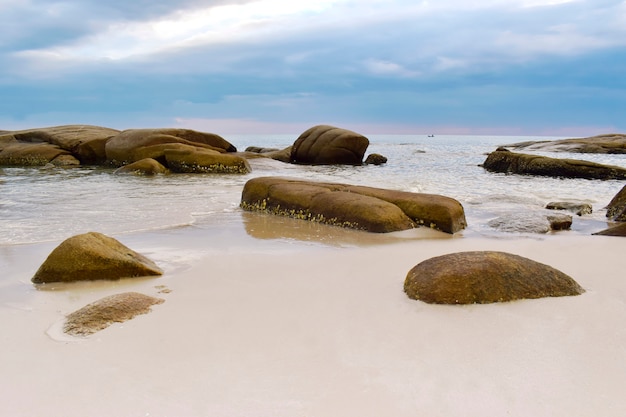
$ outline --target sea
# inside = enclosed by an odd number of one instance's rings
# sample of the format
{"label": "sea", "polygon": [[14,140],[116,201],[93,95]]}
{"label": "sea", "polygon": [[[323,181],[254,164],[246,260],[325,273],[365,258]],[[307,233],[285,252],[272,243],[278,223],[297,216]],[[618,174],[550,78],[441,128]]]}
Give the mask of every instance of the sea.
{"label": "sea", "polygon": [[[624,185],[623,181],[552,178],[487,172],[481,166],[487,154],[501,145],[534,140],[556,140],[554,137],[504,136],[406,135],[371,135],[366,154],[377,153],[389,158],[384,165],[340,166],[312,166],[288,164],[264,158],[250,160],[253,171],[248,174],[177,174],[150,176],[116,175],[111,168],[85,166],[76,168],[42,167],[0,167],[0,247],[60,241],[77,234],[94,231],[113,236],[122,236],[156,231],[201,231],[240,227],[248,215],[239,207],[243,185],[252,178],[263,176],[281,176],[368,186],[419,193],[439,194],[457,199],[464,206],[468,227],[457,235],[499,238],[537,236],[543,233],[576,234],[590,234],[608,227],[604,207]],[[593,213],[581,216],[573,215],[573,223],[570,231],[550,232],[545,225],[545,216],[554,212],[545,209],[546,204],[555,201],[587,203],[593,207]],[[293,143],[298,135],[235,135],[224,137],[241,151],[251,146],[283,149]],[[582,159],[626,168],[626,155],[576,154],[544,152],[532,152],[552,157]],[[321,226],[316,231],[317,236],[325,230],[332,230],[333,226]]]}

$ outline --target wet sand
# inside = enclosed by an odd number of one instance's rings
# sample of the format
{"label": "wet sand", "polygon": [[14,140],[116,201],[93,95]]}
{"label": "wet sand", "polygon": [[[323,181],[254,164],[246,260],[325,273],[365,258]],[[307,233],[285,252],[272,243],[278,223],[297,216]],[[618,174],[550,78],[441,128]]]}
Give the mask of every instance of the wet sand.
{"label": "wet sand", "polygon": [[[57,242],[0,248],[0,321],[3,331],[0,346],[0,416],[101,416],[395,416],[626,416],[626,276],[625,239],[568,233],[529,237],[493,238],[466,235],[454,237],[426,230],[380,236],[244,214],[240,225],[217,225],[206,229],[162,231],[114,237],[158,263],[165,271],[163,277],[36,287],[29,280]],[[414,265],[433,256],[465,250],[502,250],[550,265],[570,275],[588,291],[580,296],[464,306],[431,305],[408,299],[403,292],[404,276]],[[150,313],[83,338],[66,337],[60,330],[65,315],[101,297],[127,291],[136,291],[166,299]]]}

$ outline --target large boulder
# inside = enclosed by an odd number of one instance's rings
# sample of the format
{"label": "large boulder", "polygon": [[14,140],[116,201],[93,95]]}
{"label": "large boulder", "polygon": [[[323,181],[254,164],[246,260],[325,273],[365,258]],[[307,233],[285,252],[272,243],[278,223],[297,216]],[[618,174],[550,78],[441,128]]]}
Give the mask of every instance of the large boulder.
{"label": "large boulder", "polygon": [[485,251],[453,253],[428,259],[413,267],[407,274],[404,285],[404,291],[411,298],[429,303],[446,304],[478,304],[547,297],[570,296],[582,294],[585,290],[569,276],[547,265],[520,256],[502,252]]}
{"label": "large boulder", "polygon": [[622,134],[605,134],[583,138],[575,138],[545,141],[530,141],[504,145],[506,148],[560,152],[592,153],[611,154],[622,154],[626,153],[626,135]]}
{"label": "large boulder", "polygon": [[484,169],[491,172],[534,175],[541,176],[573,178],[598,179],[604,180],[613,179],[626,179],[626,168],[579,160],[553,158],[537,155],[514,153],[500,148],[490,153],[483,164]]}
{"label": "large boulder", "polygon": [[342,184],[315,182],[303,180],[277,177],[261,177],[249,180],[245,185],[242,193],[241,208],[252,211],[261,211],[329,224],[380,233],[405,230],[424,225],[448,233],[456,233],[467,226],[463,207],[458,201],[448,197],[438,195],[413,193]]}
{"label": "large boulder", "polygon": [[54,249],[32,278],[32,282],[36,284],[54,282],[67,282],[93,280],[113,280],[130,277],[161,275],[162,271],[155,263],[146,257],[130,249],[115,239],[96,232],[91,232],[74,236],[67,239]]}
{"label": "large boulder", "polygon": [[163,303],[164,299],[149,296],[135,292],[127,292],[106,297],[96,301],[68,315],[67,316],[63,329],[65,333],[75,336],[86,336],[109,327],[112,323],[121,323],[129,320],[140,314],[145,314],[151,311],[151,306]]}
{"label": "large boulder", "polygon": [[607,207],[606,217],[614,221],[626,221],[626,186],[624,186],[613,198],[609,203]]}
{"label": "large boulder", "polygon": [[[0,149],[3,143],[18,145],[11,148],[13,153],[11,157],[14,165],[44,165],[50,162],[54,164],[57,155],[71,155],[82,164],[98,164],[105,161],[105,143],[112,137],[118,134],[118,130],[103,127],[87,125],[65,125],[0,133]],[[16,158],[15,153],[18,149],[22,156]],[[10,158],[8,153],[4,155],[4,159]],[[0,157],[0,165],[3,158]],[[0,151],[0,155],[5,152]]]}
{"label": "large boulder", "polygon": [[216,134],[199,132],[186,129],[163,128],[161,129],[135,129],[125,130],[107,142],[105,148],[107,160],[114,165],[123,165],[147,158],[154,158],[165,165],[165,150],[176,149],[184,149],[189,146],[197,148],[208,149],[222,153],[229,152],[236,152],[236,148],[222,137]]}
{"label": "large boulder", "polygon": [[318,164],[323,165],[334,164],[361,165],[363,162],[363,158],[369,144],[369,140],[364,136],[348,130],[326,125],[319,125],[311,128],[302,133],[294,143],[291,152],[290,160],[292,163],[305,164]]}
{"label": "large boulder", "polygon": [[199,148],[187,147],[176,149],[165,149],[164,153],[167,166],[174,172],[185,173],[228,173],[245,174],[252,171],[248,161],[244,158],[237,155],[222,153],[212,150]]}

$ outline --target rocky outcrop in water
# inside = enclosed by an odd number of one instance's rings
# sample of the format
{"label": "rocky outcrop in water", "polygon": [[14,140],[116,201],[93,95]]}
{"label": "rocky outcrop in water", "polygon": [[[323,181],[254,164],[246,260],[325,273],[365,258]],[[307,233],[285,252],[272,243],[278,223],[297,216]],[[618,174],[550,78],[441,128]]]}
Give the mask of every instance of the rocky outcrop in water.
{"label": "rocky outcrop in water", "polygon": [[89,335],[104,329],[115,323],[121,323],[130,320],[136,316],[150,312],[152,306],[163,303],[166,300],[149,296],[135,292],[127,292],[106,297],[96,301],[70,314],[66,317],[66,321],[63,327],[65,333],[75,336],[84,336]]}
{"label": "rocky outcrop in water", "polygon": [[186,129],[174,129],[164,128],[162,129],[135,129],[125,130],[109,140],[106,144],[105,149],[108,161],[119,166],[146,158],[153,158],[165,165],[165,151],[195,148],[212,150],[219,153],[236,152],[236,148],[222,137],[216,134],[199,132]]}
{"label": "rocky outcrop in water", "polygon": [[448,233],[454,233],[466,228],[466,221],[462,205],[454,199],[438,195],[413,193],[342,184],[326,183],[278,177],[262,177],[249,180],[245,185],[242,194],[241,207],[247,210],[264,212],[379,233],[405,230],[420,226],[425,226]]}
{"label": "rocky outcrop in water", "polygon": [[[122,131],[102,127],[85,125],[68,125],[52,127],[8,132],[0,132],[0,166],[43,166],[49,164],[58,166],[105,165],[122,166],[151,158],[172,171],[187,172],[238,173],[251,171],[246,161],[240,156],[234,156],[236,148],[219,135],[186,129],[165,128],[161,129],[133,129]],[[153,163],[151,167],[130,168],[129,172],[138,173],[145,169],[144,174],[151,175],[159,171]],[[166,151],[172,155],[172,167],[168,166]]]}
{"label": "rocky outcrop in water", "polygon": [[61,166],[68,166],[83,164],[102,164],[106,159],[104,147],[106,142],[112,137],[118,134],[118,130],[95,126],[85,125],[66,125],[60,126],[0,133],[0,165],[11,166],[42,166],[49,163]]}
{"label": "rocky outcrop in water", "polygon": [[503,146],[510,149],[539,150],[557,152],[588,153],[613,154],[622,154],[626,153],[626,135],[622,134],[606,134],[584,138],[576,138],[547,141],[529,141],[505,145]]}
{"label": "rocky outcrop in water", "polygon": [[162,271],[155,263],[146,257],[130,249],[115,239],[96,232],[91,232],[74,236],[67,239],[54,249],[32,278],[32,282],[37,284],[55,282],[67,282],[97,280],[113,280],[130,277],[162,275]]}
{"label": "rocky outcrop in water", "polygon": [[355,132],[348,130],[326,125],[319,125],[311,128],[302,133],[294,143],[291,152],[290,162],[300,164],[310,164],[327,165],[332,164],[361,165],[363,162],[363,158],[369,144],[369,140],[364,136]]}
{"label": "rocky outcrop in water", "polygon": [[514,153],[500,148],[489,154],[482,166],[486,170],[492,172],[568,178],[599,179],[603,180],[616,179],[626,179],[626,168],[616,166],[606,165],[581,160],[553,158],[537,155]]}
{"label": "rocky outcrop in water", "polygon": [[547,265],[510,253],[487,251],[454,253],[427,259],[410,270],[405,279],[404,290],[408,297],[429,303],[446,304],[479,304],[548,297],[572,296],[582,294],[585,290],[569,276]]}

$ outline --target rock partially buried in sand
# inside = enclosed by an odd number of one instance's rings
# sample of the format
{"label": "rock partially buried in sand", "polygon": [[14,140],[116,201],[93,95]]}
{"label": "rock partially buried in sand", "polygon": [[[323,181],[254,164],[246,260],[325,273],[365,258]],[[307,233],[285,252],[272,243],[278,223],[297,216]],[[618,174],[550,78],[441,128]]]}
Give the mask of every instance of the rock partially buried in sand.
{"label": "rock partially buried in sand", "polygon": [[404,287],[405,292],[410,298],[436,304],[481,304],[516,300],[579,295],[585,290],[569,276],[549,266],[520,256],[502,252],[484,251],[455,253],[427,259],[410,270],[405,280]]}
{"label": "rock partially buried in sand", "polygon": [[161,275],[162,271],[155,263],[146,257],[133,251],[115,239],[96,232],[90,232],[69,238],[54,249],[32,278],[32,282],[36,284],[54,282],[69,282],[91,280],[113,280],[130,277]]}
{"label": "rock partially buried in sand", "polygon": [[65,333],[76,336],[84,336],[89,335],[106,328],[115,323],[119,323],[127,321],[138,315],[147,313],[151,311],[150,306],[163,303],[166,300],[149,296],[135,292],[127,292],[106,297],[88,305],[68,315],[65,323],[63,329]]}

